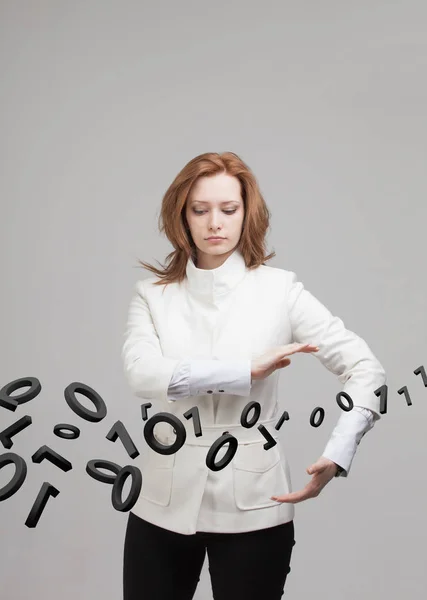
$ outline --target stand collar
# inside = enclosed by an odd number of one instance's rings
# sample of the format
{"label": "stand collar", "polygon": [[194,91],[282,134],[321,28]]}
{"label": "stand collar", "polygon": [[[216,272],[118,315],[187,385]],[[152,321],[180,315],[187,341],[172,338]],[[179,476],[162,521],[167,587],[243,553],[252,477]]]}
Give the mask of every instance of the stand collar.
{"label": "stand collar", "polygon": [[195,266],[192,257],[188,259],[186,268],[187,286],[190,291],[198,296],[207,300],[214,300],[217,296],[222,296],[228,293],[239,284],[246,274],[247,270],[244,258],[240,250],[235,249],[231,255],[227,258],[221,266],[213,269],[202,269]]}

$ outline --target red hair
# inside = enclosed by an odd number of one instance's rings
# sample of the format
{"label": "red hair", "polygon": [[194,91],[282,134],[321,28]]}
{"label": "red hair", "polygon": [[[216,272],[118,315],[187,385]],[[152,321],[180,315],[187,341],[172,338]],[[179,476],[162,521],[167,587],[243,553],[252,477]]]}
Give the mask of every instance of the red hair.
{"label": "red hair", "polygon": [[248,269],[256,268],[275,256],[275,252],[266,255],[265,238],[269,225],[270,213],[262,195],[254,174],[241,158],[232,152],[216,153],[209,152],[197,156],[188,162],[175,178],[164,195],[159,218],[159,231],[164,233],[175,249],[165,258],[169,264],[160,269],[138,260],[141,265],[158,276],[160,280],[153,285],[163,285],[182,281],[186,275],[186,267],[189,257],[196,258],[196,248],[191,235],[185,213],[187,199],[195,183],[201,177],[207,177],[222,173],[237,177],[240,183],[245,212],[240,240],[236,248],[241,251]]}

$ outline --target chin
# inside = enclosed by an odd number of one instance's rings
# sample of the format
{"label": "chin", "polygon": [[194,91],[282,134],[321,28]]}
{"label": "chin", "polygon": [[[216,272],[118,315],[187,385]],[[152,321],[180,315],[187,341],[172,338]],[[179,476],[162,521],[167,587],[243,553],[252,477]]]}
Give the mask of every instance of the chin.
{"label": "chin", "polygon": [[232,245],[226,241],[227,242],[223,242],[216,244],[212,244],[212,245],[208,242],[206,242],[207,247],[206,250],[207,253],[219,254],[223,254],[229,251],[232,247]]}

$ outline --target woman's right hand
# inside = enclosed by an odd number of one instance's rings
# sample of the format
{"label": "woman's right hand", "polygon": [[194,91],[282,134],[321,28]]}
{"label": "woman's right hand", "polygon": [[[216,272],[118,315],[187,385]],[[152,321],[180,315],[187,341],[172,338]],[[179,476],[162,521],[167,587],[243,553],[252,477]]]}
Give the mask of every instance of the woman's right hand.
{"label": "woman's right hand", "polygon": [[251,374],[252,380],[259,380],[267,377],[276,370],[288,366],[291,362],[287,356],[299,352],[309,353],[318,351],[320,347],[310,344],[293,343],[287,345],[279,346],[272,349],[251,361]]}

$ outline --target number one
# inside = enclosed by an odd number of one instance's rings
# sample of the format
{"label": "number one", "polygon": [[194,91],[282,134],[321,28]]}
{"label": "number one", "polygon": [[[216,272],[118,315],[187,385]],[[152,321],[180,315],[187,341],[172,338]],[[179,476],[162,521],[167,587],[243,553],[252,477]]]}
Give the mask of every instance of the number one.
{"label": "number one", "polygon": [[55,497],[61,492],[48,482],[44,482],[31,509],[26,521],[25,520],[25,525],[30,528],[33,528],[37,526],[38,522],[50,496]]}

